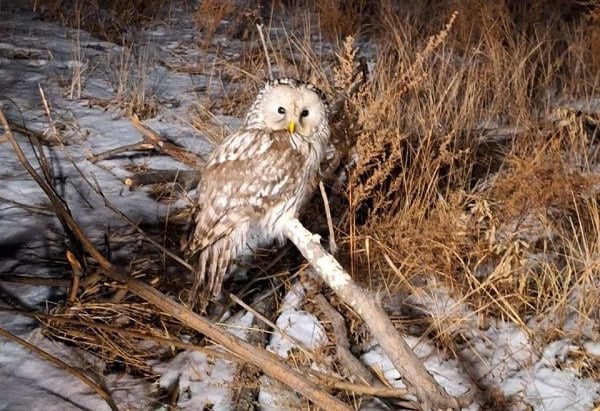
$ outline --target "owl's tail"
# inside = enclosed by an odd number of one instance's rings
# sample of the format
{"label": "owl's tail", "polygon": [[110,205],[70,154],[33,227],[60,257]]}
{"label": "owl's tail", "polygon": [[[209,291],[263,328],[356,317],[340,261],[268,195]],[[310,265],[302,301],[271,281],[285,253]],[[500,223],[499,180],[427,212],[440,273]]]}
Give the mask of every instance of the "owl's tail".
{"label": "owl's tail", "polygon": [[190,299],[192,304],[199,299],[208,299],[212,297],[216,297],[220,296],[222,284],[231,264],[231,237],[225,236],[196,253],[196,255],[193,259],[192,263],[195,269],[194,283],[191,292]]}

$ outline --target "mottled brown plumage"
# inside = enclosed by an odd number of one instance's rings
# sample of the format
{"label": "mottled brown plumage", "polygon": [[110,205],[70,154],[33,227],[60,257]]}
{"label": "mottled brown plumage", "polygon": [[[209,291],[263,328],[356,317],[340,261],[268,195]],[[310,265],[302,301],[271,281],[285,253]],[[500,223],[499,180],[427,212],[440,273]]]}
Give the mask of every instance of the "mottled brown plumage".
{"label": "mottled brown plumage", "polygon": [[185,247],[190,260],[196,271],[192,296],[219,296],[222,282],[230,267],[232,261],[246,250],[249,233],[259,236],[258,244],[268,244],[274,241],[283,241],[281,224],[285,216],[295,216],[304,201],[314,190],[318,181],[320,163],[324,156],[329,134],[326,105],[320,92],[311,85],[288,79],[283,79],[268,83],[258,95],[249,112],[242,127],[227,138],[213,151],[202,174],[198,189],[198,199],[193,211],[191,232]]}

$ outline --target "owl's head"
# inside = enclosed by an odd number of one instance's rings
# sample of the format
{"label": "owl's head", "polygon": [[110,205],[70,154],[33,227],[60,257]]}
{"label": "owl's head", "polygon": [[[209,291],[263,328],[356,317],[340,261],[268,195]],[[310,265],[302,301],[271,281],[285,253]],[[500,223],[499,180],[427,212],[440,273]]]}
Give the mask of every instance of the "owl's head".
{"label": "owl's head", "polygon": [[279,79],[266,84],[264,88],[259,94],[247,116],[245,122],[248,127],[267,128],[274,131],[288,130],[292,133],[297,133],[304,137],[309,137],[315,134],[319,129],[327,126],[328,107],[322,92],[310,84],[291,79]]}

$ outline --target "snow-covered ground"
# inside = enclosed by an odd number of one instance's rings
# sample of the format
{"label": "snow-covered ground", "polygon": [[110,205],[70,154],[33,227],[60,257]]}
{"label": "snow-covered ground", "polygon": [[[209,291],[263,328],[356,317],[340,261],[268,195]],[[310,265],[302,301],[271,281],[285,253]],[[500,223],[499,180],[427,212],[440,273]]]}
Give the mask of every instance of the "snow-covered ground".
{"label": "snow-covered ground", "polygon": [[[41,88],[51,106],[52,118],[60,128],[64,146],[45,147],[61,191],[73,214],[92,239],[99,241],[107,230],[122,227],[126,224],[104,205],[104,201],[85,180],[83,176],[98,186],[106,198],[134,221],[151,223],[162,220],[169,211],[168,206],[152,200],[144,190],[130,190],[122,182],[129,175],[128,166],[145,165],[155,168],[185,168],[182,164],[165,156],[124,157],[93,163],[88,160],[90,154],[141,141],[142,137],[117,104],[100,104],[115,101],[125,68],[123,61],[130,54],[123,47],[93,38],[90,34],[39,19],[33,12],[0,11],[0,107],[11,122],[51,135],[40,92]],[[465,323],[469,338],[455,359],[437,351],[427,340],[405,337],[438,381],[453,395],[475,390],[474,386],[495,387],[509,397],[519,399],[517,409],[554,410],[591,410],[600,400],[600,382],[582,378],[571,364],[570,353],[583,352],[600,362],[600,341],[589,331],[581,340],[557,339],[539,351],[529,335],[513,324],[498,321],[485,330]],[[137,34],[144,62],[129,62],[130,83],[142,82],[158,108],[158,115],[144,122],[154,130],[197,153],[206,153],[211,147],[189,124],[190,107],[220,96],[203,94],[212,75],[181,73],[173,68],[198,62],[209,68],[215,59],[215,51],[201,49],[190,11],[174,9],[167,20]],[[8,142],[0,143],[0,275],[51,276],[65,269],[47,262],[58,252],[51,244],[60,244],[63,235],[56,219],[46,210],[48,200],[20,164]],[[16,343],[0,337],[0,409],[19,410],[109,409],[106,403],[78,379],[38,357]],[[177,382],[182,393],[178,405],[183,409],[200,409],[210,403],[215,410],[231,410],[231,393],[227,388],[234,377],[235,365],[221,360],[210,360],[199,352],[184,352],[168,362],[155,365],[162,377],[157,384],[165,388]],[[72,365],[88,370],[95,360],[84,352],[45,338],[34,320],[0,310],[0,326]],[[315,351],[329,343],[318,318],[302,309],[299,286],[289,296],[277,322],[280,329]],[[124,374],[103,374],[102,383],[111,391],[120,409],[154,409],[150,393],[158,386]],[[8,302],[18,307],[41,307],[56,292],[52,288],[0,282],[0,309],[9,307]],[[475,320],[476,315],[441,291],[436,297],[414,296],[412,303],[440,315],[458,315]],[[300,402],[271,382],[264,381],[259,401],[265,409],[295,408]],[[402,387],[402,378],[374,342],[360,357],[366,365],[379,368],[392,385]],[[285,358],[294,345],[277,331],[272,337],[268,348]],[[252,314],[241,313],[228,320],[239,329],[251,326]],[[36,164],[30,145],[23,134],[14,133],[31,160]],[[226,42],[232,54],[239,52],[240,42]],[[235,129],[238,119],[220,117],[230,127]],[[469,409],[480,409],[481,397]]]}

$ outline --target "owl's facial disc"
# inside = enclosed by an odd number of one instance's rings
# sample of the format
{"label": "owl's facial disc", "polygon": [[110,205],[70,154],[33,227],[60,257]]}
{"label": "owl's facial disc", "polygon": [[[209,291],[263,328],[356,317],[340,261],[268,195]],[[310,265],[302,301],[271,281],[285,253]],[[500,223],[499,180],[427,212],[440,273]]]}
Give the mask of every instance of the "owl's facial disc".
{"label": "owl's facial disc", "polygon": [[265,125],[273,131],[287,130],[291,133],[297,133],[305,137],[308,137],[313,134],[324,119],[324,105],[318,95],[313,91],[304,87],[296,88],[285,86],[279,86],[271,90],[271,95],[265,98],[264,115]]}

